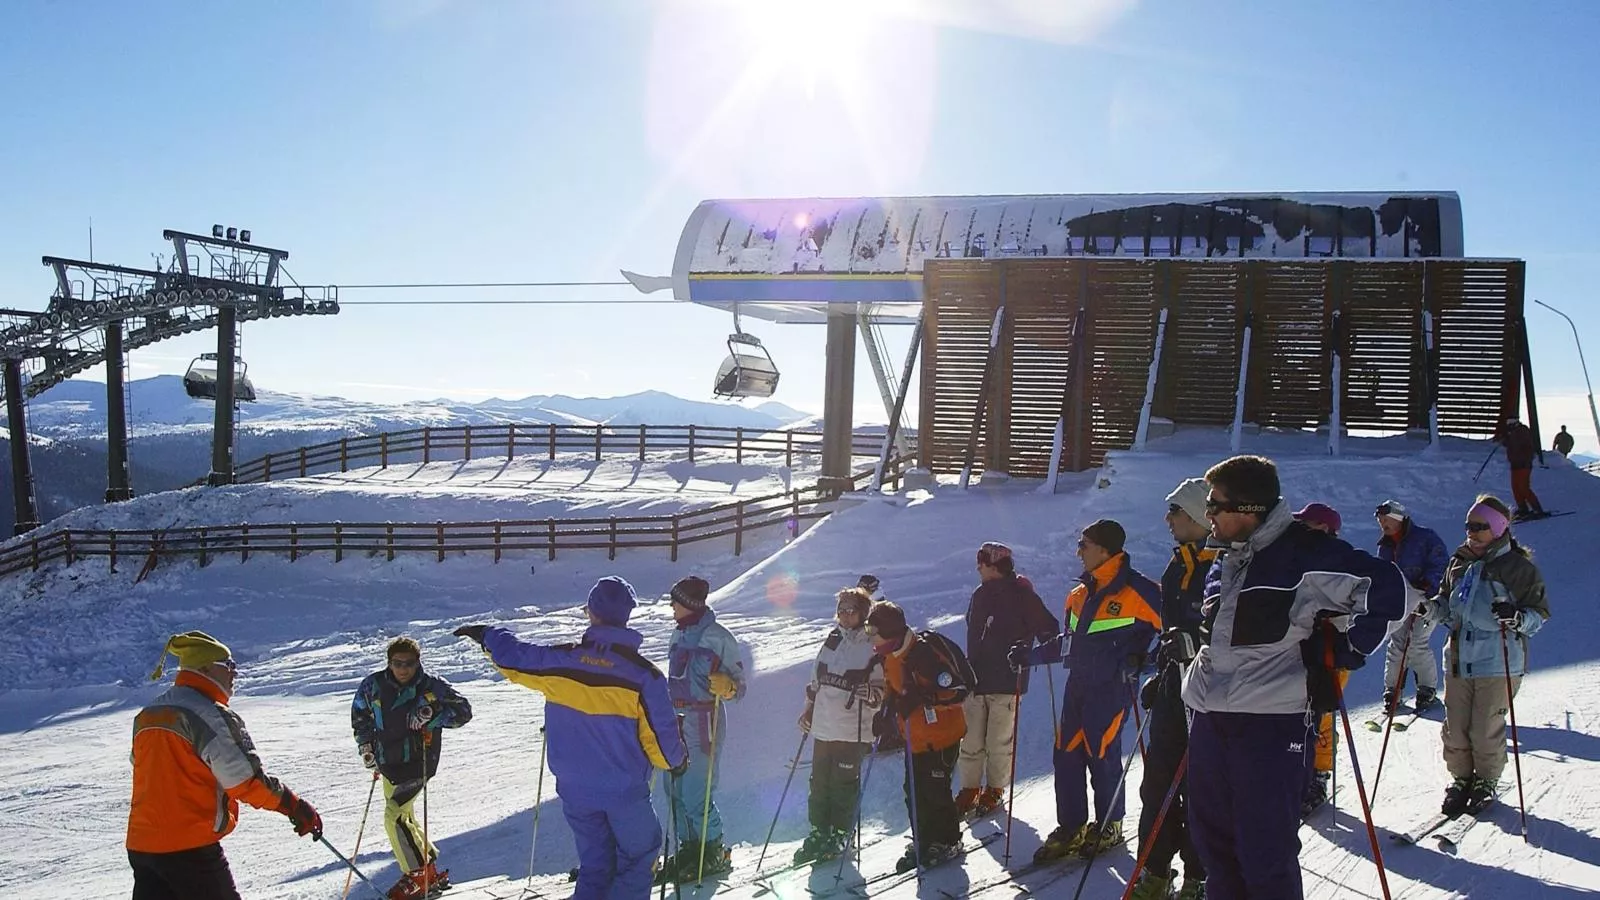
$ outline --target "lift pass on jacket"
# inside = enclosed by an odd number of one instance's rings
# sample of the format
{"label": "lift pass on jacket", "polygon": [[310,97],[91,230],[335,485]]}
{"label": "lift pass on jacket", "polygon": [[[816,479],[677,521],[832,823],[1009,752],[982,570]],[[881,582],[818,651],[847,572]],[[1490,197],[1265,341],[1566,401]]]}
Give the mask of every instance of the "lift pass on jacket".
{"label": "lift pass on jacket", "polygon": [[937,724],[937,711],[931,706],[926,706],[924,709],[924,717],[927,724],[932,725]]}

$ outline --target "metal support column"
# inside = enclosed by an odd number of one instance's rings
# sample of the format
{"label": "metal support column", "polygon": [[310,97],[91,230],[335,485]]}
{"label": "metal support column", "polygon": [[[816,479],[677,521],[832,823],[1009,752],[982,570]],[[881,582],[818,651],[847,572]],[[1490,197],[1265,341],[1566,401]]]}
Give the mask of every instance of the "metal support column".
{"label": "metal support column", "polygon": [[3,377],[7,406],[15,513],[14,535],[19,535],[39,527],[33,475],[30,458],[26,417],[26,400],[23,383],[21,359],[8,358],[3,361]]}
{"label": "metal support column", "polygon": [[132,497],[128,457],[127,411],[126,404],[123,332],[123,320],[114,320],[105,325],[105,349],[107,416],[107,469],[108,485],[105,495],[105,502],[125,501]]}
{"label": "metal support column", "polygon": [[850,488],[853,428],[853,406],[855,359],[855,317],[853,309],[828,312],[825,366],[825,383],[822,469],[818,487],[836,492],[842,492]]}
{"label": "metal support column", "polygon": [[234,479],[234,423],[235,407],[236,309],[231,305],[218,305],[217,310],[218,334],[215,407],[212,466],[207,482],[212,486],[232,484]]}

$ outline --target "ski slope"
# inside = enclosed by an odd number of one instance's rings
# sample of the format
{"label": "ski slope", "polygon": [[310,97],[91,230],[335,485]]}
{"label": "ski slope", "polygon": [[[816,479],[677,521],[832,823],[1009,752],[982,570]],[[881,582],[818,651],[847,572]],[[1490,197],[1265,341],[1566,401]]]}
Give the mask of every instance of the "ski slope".
{"label": "ski slope", "polygon": [[[445,735],[441,775],[430,784],[430,831],[463,899],[568,896],[575,853],[548,773],[536,808],[542,698],[496,677],[473,645],[449,636],[459,624],[488,620],[548,642],[572,640],[583,630],[582,599],[596,576],[619,573],[652,598],[684,574],[701,573],[719,587],[711,602],[756,660],[750,693],[731,709],[718,798],[739,869],[717,896],[754,897],[760,889],[748,882],[801,737],[795,726],[810,661],[830,624],[834,592],[872,571],[913,622],[961,637],[960,617],[976,581],[972,554],[982,540],[1007,541],[1046,601],[1057,608],[1077,573],[1077,530],[1100,516],[1123,521],[1134,566],[1157,576],[1169,556],[1164,494],[1227,454],[1226,434],[1186,430],[1143,453],[1113,453],[1102,470],[1064,478],[1060,494],[1041,497],[1027,481],[961,491],[950,485],[894,498],[849,502],[790,542],[778,529],[748,539],[742,558],[716,542],[694,546],[674,565],[661,553],[564,552],[552,563],[541,555],[384,561],[317,558],[162,564],[143,584],[95,559],[0,583],[0,610],[10,633],[0,657],[0,818],[5,834],[0,894],[10,897],[126,897],[132,883],[122,846],[128,792],[131,715],[160,689],[145,680],[167,633],[201,627],[229,643],[241,665],[234,707],[246,719],[267,768],[320,808],[330,840],[351,851],[370,783],[349,738],[348,701],[361,677],[383,665],[383,644],[403,632],[422,641],[425,667],[453,681],[474,704],[474,721]],[[1404,848],[1387,838],[1435,809],[1447,777],[1439,756],[1437,715],[1392,738],[1375,815],[1394,898],[1574,897],[1600,892],[1600,669],[1591,611],[1600,529],[1600,480],[1555,459],[1534,478],[1547,506],[1576,514],[1515,527],[1548,579],[1553,620],[1532,642],[1533,671],[1517,699],[1530,843],[1519,836],[1514,793],[1450,855],[1431,842]],[[562,458],[556,464],[452,463],[146,497],[65,517],[79,527],[156,527],[213,522],[473,518],[581,515],[709,503],[807,478],[774,465],[656,459],[620,466]],[[1312,435],[1250,435],[1245,448],[1278,459],[1289,504],[1320,500],[1341,509],[1347,540],[1370,549],[1379,535],[1369,510],[1393,496],[1451,542],[1478,487],[1505,491],[1508,476],[1498,456],[1473,484],[1488,445],[1462,441],[1431,452],[1403,439],[1349,439],[1337,459]],[[283,817],[248,809],[225,846],[243,897],[338,897],[346,872],[322,847],[296,837]],[[1308,898],[1381,897],[1345,747],[1340,747],[1337,810],[1320,812],[1301,832]],[[1039,676],[1023,704],[1011,863],[1020,867],[1054,825],[1048,680]],[[906,845],[901,756],[877,757],[867,787],[861,875],[888,872]],[[998,840],[923,880],[875,884],[885,897],[1012,897]],[[1382,666],[1377,659],[1351,679],[1351,716],[1364,775],[1372,779],[1381,737],[1360,727],[1375,712]],[[853,862],[784,875],[772,885],[778,898],[846,893],[861,877]],[[783,866],[806,833],[804,755],[763,868]],[[374,812],[357,862],[383,890],[399,876]],[[1118,897],[1133,862],[1128,852],[1105,855],[1089,872],[1084,897]],[[661,660],[673,624],[664,603],[635,612],[646,655]],[[1040,896],[1072,896],[1082,869],[1042,871],[1021,881]],[[1128,783],[1130,835],[1139,810],[1137,762]],[[537,808],[538,830],[531,883],[528,858]]]}

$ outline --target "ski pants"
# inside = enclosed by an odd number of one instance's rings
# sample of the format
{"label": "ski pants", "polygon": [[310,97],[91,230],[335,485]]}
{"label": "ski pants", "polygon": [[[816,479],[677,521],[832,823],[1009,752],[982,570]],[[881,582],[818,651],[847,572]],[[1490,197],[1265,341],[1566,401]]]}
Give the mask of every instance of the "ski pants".
{"label": "ski pants", "polygon": [[976,789],[982,787],[986,778],[988,788],[1003,789],[1009,785],[1017,711],[1015,694],[973,694],[963,702],[967,730],[960,744],[959,783],[962,789]]}
{"label": "ski pants", "polygon": [[1537,496],[1531,488],[1531,472],[1531,468],[1514,468],[1510,471],[1512,491],[1517,511],[1528,510],[1541,510],[1542,506]]}
{"label": "ski pants", "polygon": [[[689,753],[689,768],[680,775],[669,779],[668,786],[675,809],[674,832],[680,845],[687,845],[694,842],[720,840],[723,832],[722,818],[714,800],[715,788],[721,773],[721,755],[726,729],[723,709],[692,711],[683,718],[683,734]],[[716,718],[714,736],[712,732],[712,716]]]}
{"label": "ski pants", "polygon": [[167,853],[151,853],[129,850],[128,857],[134,876],[133,900],[240,900],[220,841],[202,847]]}
{"label": "ski pants", "polygon": [[[1397,697],[1405,694],[1405,684],[1398,684],[1402,654],[1407,671],[1412,673],[1418,690],[1425,688],[1436,693],[1439,686],[1439,664],[1430,645],[1430,638],[1435,626],[1423,617],[1408,615],[1389,623],[1383,675],[1385,692],[1398,688]],[[1415,601],[1420,599],[1420,591],[1408,591],[1408,599]],[[1408,639],[1406,624],[1410,623]]]}
{"label": "ski pants", "polygon": [[[1446,679],[1445,696],[1446,720],[1441,732],[1444,758],[1449,773],[1456,778],[1479,777],[1493,784],[1498,783],[1506,764],[1506,719],[1508,708],[1507,679],[1503,674],[1484,677],[1464,678],[1451,676]],[[1510,678],[1511,696],[1520,688],[1521,675]]]}
{"label": "ski pants", "polygon": [[648,786],[642,784],[619,794],[603,794],[590,790],[573,792],[572,796],[561,794],[564,815],[574,836],[579,859],[578,878],[573,900],[644,900],[650,895],[654,863],[661,853],[662,831],[651,802]]}
{"label": "ski pants", "polygon": [[[1328,712],[1320,715],[1316,738],[1314,770],[1320,773],[1324,772],[1332,773],[1334,765],[1335,748],[1338,740],[1337,727],[1334,718],[1336,713]],[[1350,669],[1337,669],[1336,674],[1341,690],[1347,685],[1350,677]]]}
{"label": "ski pants", "polygon": [[808,810],[810,823],[814,829],[833,829],[853,834],[860,788],[861,762],[870,748],[870,744],[852,742],[814,741],[811,767]]}
{"label": "ski pants", "polygon": [[385,829],[401,872],[408,873],[418,870],[437,857],[438,848],[426,839],[425,830],[415,817],[414,808],[423,786],[421,778],[395,784],[385,777],[382,781],[385,800],[384,817]]}
{"label": "ski pants", "polygon": [[1300,812],[1310,764],[1310,729],[1305,714],[1258,714],[1196,711],[1191,718],[1188,818],[1192,839],[1207,872],[1206,900],[1304,900],[1299,855]]}
{"label": "ski pants", "polygon": [[1140,790],[1142,806],[1138,831],[1141,848],[1148,846],[1147,869],[1159,875],[1169,874],[1174,854],[1181,854],[1186,880],[1204,881],[1205,869],[1193,846],[1187,824],[1187,776],[1181,780],[1163,819],[1160,831],[1151,837],[1162,804],[1175,779],[1178,767],[1188,749],[1188,730],[1187,711],[1180,697],[1163,694],[1150,710],[1150,739]]}
{"label": "ski pants", "polygon": [[1060,738],[1053,754],[1057,825],[1070,834],[1090,821],[1088,791],[1091,783],[1095,802],[1094,822],[1121,821],[1125,815],[1125,795],[1117,790],[1122,776],[1121,731],[1129,709],[1129,685],[1118,679],[1092,682],[1073,677],[1065,691],[1061,716]]}
{"label": "ski pants", "polygon": [[952,777],[959,753],[959,743],[946,748],[906,754],[908,766],[904,787],[909,822],[914,821],[916,829],[915,836],[919,849],[933,843],[957,846],[961,843],[960,819],[951,790]]}

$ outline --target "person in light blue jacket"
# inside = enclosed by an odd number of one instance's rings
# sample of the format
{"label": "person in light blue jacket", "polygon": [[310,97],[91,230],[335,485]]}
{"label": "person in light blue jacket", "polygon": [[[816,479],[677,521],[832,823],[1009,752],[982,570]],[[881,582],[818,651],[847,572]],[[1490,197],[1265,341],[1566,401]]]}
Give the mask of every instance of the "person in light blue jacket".
{"label": "person in light blue jacket", "polygon": [[1477,814],[1491,804],[1506,763],[1505,726],[1507,709],[1527,668],[1528,639],[1541,628],[1550,615],[1543,579],[1528,550],[1517,543],[1510,531],[1511,509],[1496,497],[1482,494],[1470,509],[1465,526],[1468,535],[1448,563],[1438,594],[1420,605],[1418,613],[1448,628],[1449,636],[1445,649],[1445,697],[1446,719],[1442,732],[1444,761],[1454,780],[1447,789],[1441,810],[1448,815]]}
{"label": "person in light blue jacket", "polygon": [[669,597],[677,625],[669,644],[668,690],[681,721],[690,761],[687,769],[669,780],[678,850],[662,869],[657,881],[690,882],[725,874],[732,869],[731,854],[722,839],[722,821],[714,796],[726,734],[726,701],[741,699],[746,689],[747,671],[741,646],[707,606],[711,586],[705,579],[689,575],[673,585]]}

